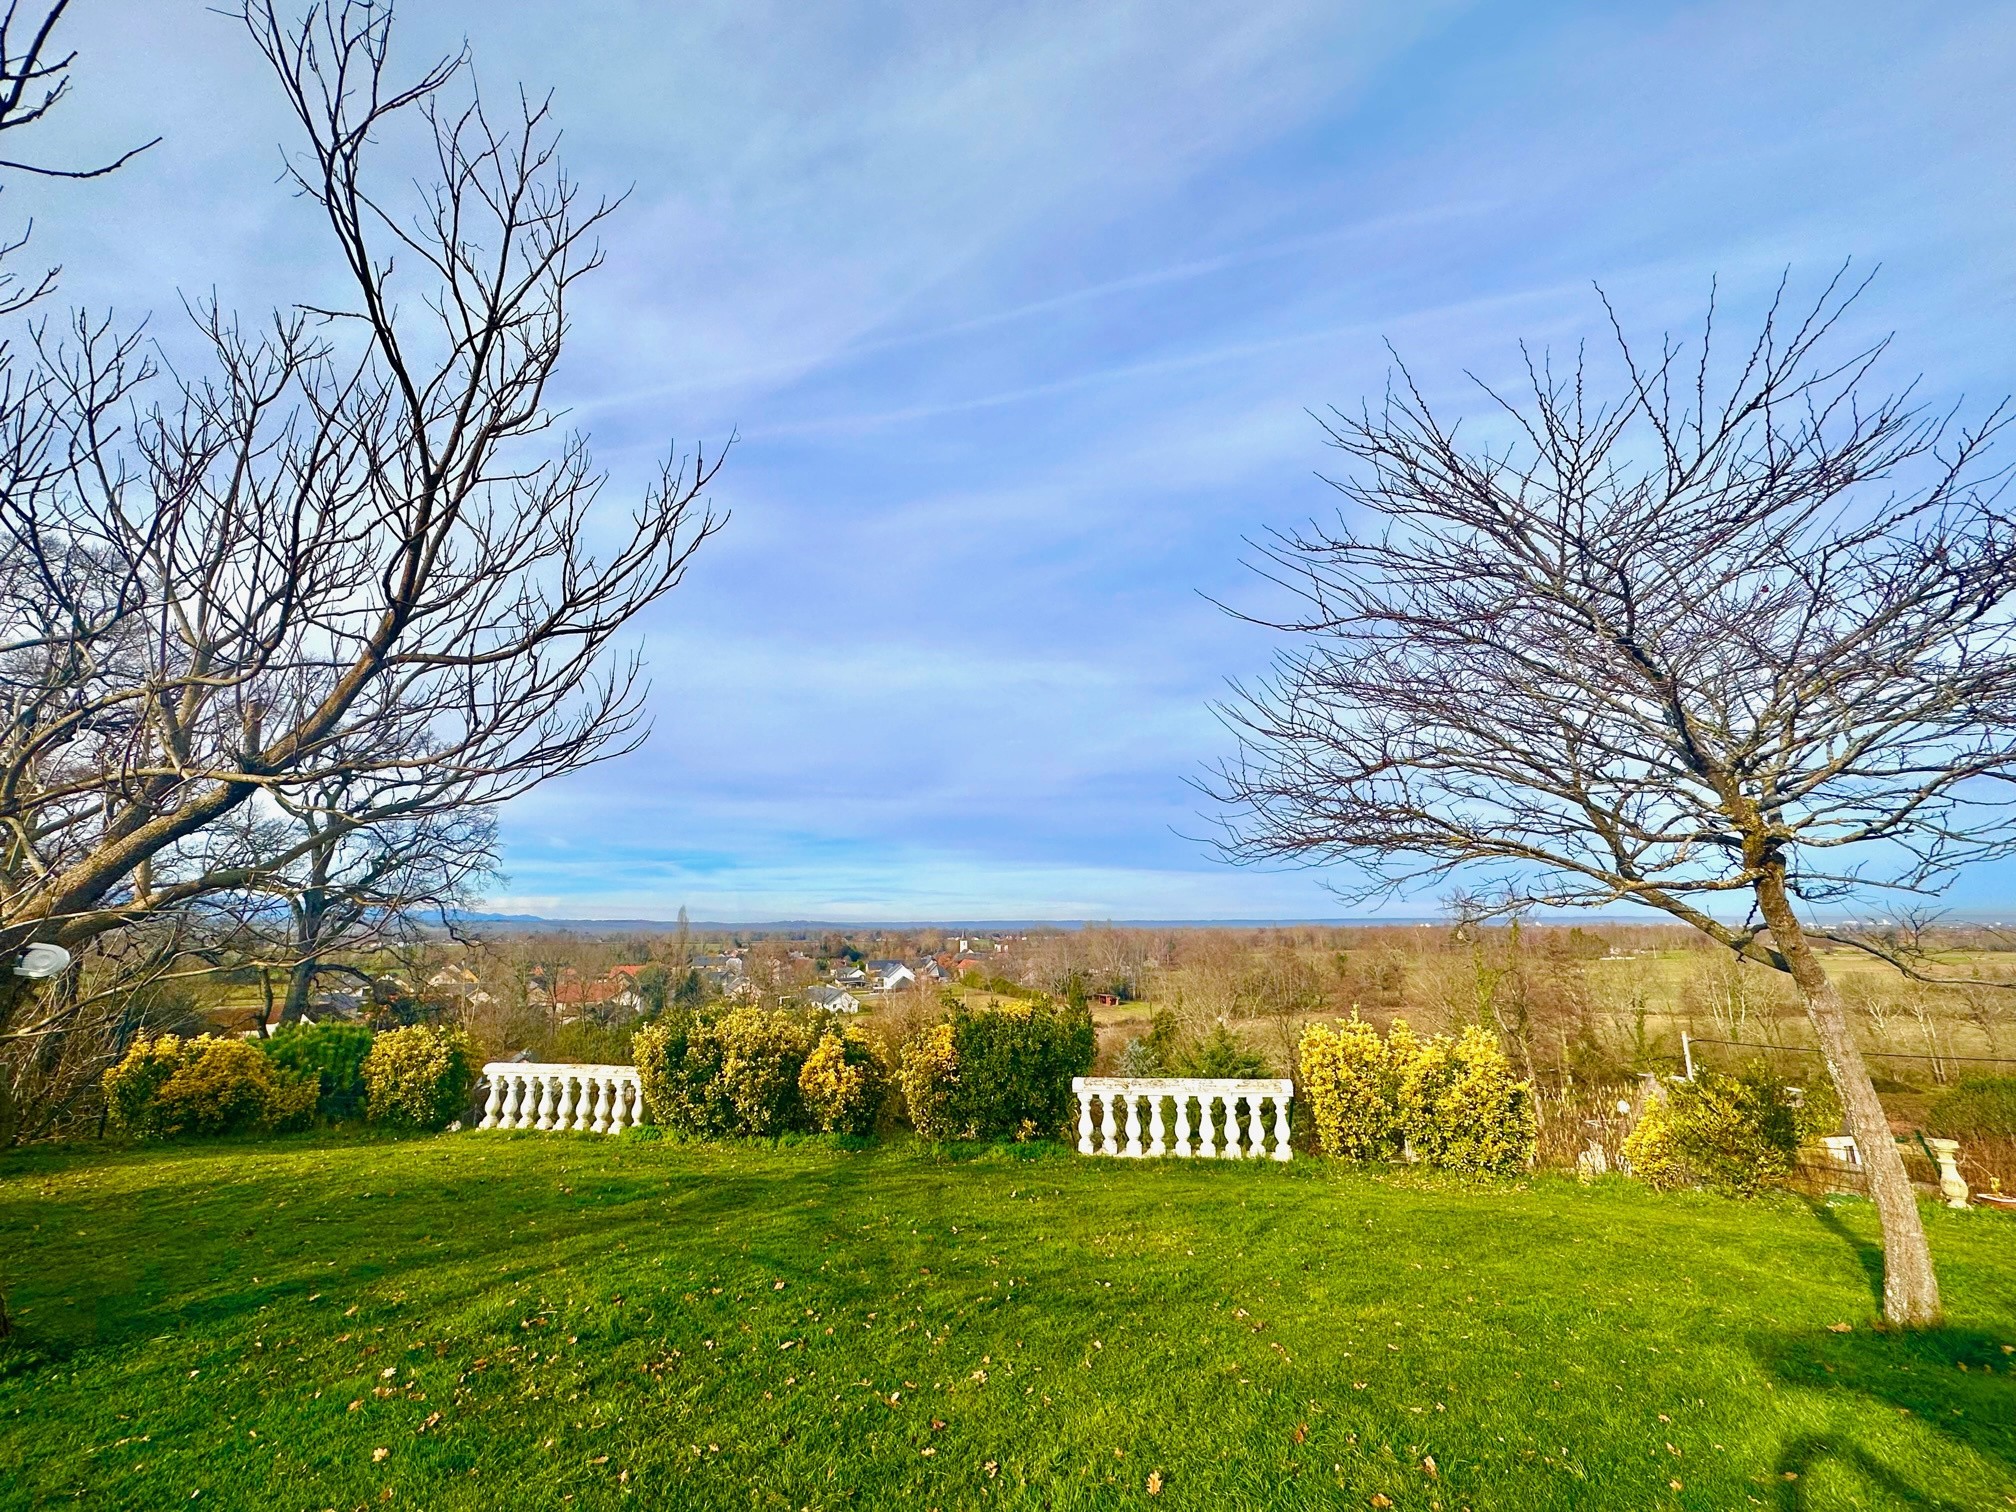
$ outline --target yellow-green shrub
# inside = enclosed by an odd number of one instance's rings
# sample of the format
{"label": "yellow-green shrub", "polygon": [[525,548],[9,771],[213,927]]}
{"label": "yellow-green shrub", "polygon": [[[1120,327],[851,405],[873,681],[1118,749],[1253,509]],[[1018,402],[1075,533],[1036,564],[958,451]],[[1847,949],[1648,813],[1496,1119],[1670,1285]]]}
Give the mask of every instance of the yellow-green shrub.
{"label": "yellow-green shrub", "polygon": [[1503,1173],[1523,1168],[1532,1158],[1537,1134],[1530,1086],[1516,1079],[1495,1038],[1480,1027],[1420,1041],[1404,1020],[1396,1020],[1385,1036],[1354,1017],[1335,1026],[1311,1025],[1300,1042],[1301,1092],[1315,1125],[1319,1146],[1328,1155],[1361,1160],[1391,1160],[1406,1155],[1436,1167],[1472,1173]]}
{"label": "yellow-green shrub", "polygon": [[102,1080],[103,1092],[109,1117],[114,1127],[143,1138],[160,1133],[153,1117],[153,1104],[159,1089],[180,1067],[184,1057],[183,1040],[173,1034],[136,1039],[119,1062],[105,1071]]}
{"label": "yellow-green shrub", "polygon": [[958,1082],[958,1061],[952,1026],[948,1021],[926,1026],[901,1046],[897,1077],[911,1125],[922,1138],[941,1140],[957,1137],[950,1104]]}
{"label": "yellow-green shrub", "polygon": [[762,1136],[794,1131],[805,1127],[798,1077],[813,1045],[810,1026],[799,1017],[746,1006],[732,1011],[709,1026],[720,1038],[720,1085],[734,1118],[730,1133]]}
{"label": "yellow-green shrub", "polygon": [[798,1015],[742,1006],[714,1018],[660,1022],[642,1027],[631,1042],[647,1119],[656,1125],[702,1136],[764,1136],[809,1130],[799,1077],[816,1042],[814,1025]]}
{"label": "yellow-green shrub", "polygon": [[476,1072],[474,1046],[461,1029],[424,1025],[415,1025],[378,1034],[362,1064],[367,1117],[371,1122],[426,1129],[441,1129],[464,1114]]}
{"label": "yellow-green shrub", "polygon": [[1311,1024],[1298,1044],[1302,1095],[1314,1124],[1319,1148],[1329,1156],[1358,1160],[1384,1161],[1399,1158],[1405,1134],[1399,1102],[1395,1056],[1375,1028],[1355,1017],[1335,1025]]}
{"label": "yellow-green shrub", "polygon": [[1402,1103],[1406,1110],[1407,1134],[1416,1158],[1439,1168],[1470,1173],[1510,1173],[1529,1164],[1538,1141],[1531,1086],[1517,1079],[1495,1036],[1474,1025],[1455,1037],[1437,1036],[1419,1045],[1403,1077]]}
{"label": "yellow-green shrub", "polygon": [[843,1031],[827,1030],[805,1060],[797,1078],[803,1106],[810,1125],[818,1132],[863,1135],[873,1131],[885,1084],[881,1065],[867,1039],[851,1024]]}
{"label": "yellow-green shrub", "polygon": [[1693,1080],[1667,1083],[1647,1104],[1622,1149],[1631,1174],[1658,1188],[1704,1185],[1735,1195],[1749,1195],[1764,1187],[1783,1184],[1794,1171],[1802,1145],[1837,1125],[1840,1109],[1830,1089],[1814,1089],[1799,1095],[1761,1064],[1735,1076],[1702,1069]]}
{"label": "yellow-green shrub", "polygon": [[313,1078],[286,1075],[256,1046],[247,1041],[203,1036],[186,1040],[170,1035],[136,1041],[119,1064],[105,1072],[104,1086],[109,1114],[119,1127],[142,1138],[220,1134],[304,1126],[312,1119],[320,1082]]}

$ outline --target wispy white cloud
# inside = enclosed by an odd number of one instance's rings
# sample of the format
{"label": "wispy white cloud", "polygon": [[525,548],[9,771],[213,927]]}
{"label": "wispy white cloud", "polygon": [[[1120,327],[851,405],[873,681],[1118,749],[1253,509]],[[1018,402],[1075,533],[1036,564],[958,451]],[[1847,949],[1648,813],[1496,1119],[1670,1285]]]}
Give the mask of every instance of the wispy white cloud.
{"label": "wispy white cloud", "polygon": [[[505,816],[515,900],[555,913],[720,915],[1317,916],[1337,911],[1312,877],[1226,871],[1189,840],[1198,799],[1183,780],[1225,743],[1206,705],[1225,677],[1263,664],[1270,642],[1197,596],[1253,601],[1265,591],[1237,567],[1242,535],[1334,508],[1310,409],[1380,392],[1391,338],[1439,406],[1476,408],[1465,372],[1515,382],[1518,342],[1601,337],[1593,279],[1645,330],[1691,319],[1715,274],[1733,312],[1752,306],[1787,264],[1811,273],[1851,254],[1887,263],[1862,328],[1900,327],[1902,368],[1925,365],[1931,394],[2005,386],[2016,329],[2006,258],[2016,234],[2016,17],[1996,8],[1905,11],[1877,4],[1499,7],[1168,0],[980,5],[588,0],[562,8],[447,0],[403,12],[404,54],[417,62],[468,37],[487,85],[553,85],[573,170],[591,186],[634,191],[610,230],[609,267],[582,292],[561,398],[596,435],[618,503],[669,437],[745,437],[719,490],[737,516],[680,593],[642,624],[659,732],[644,752],[531,796]],[[39,244],[86,302],[171,312],[177,286],[250,307],[330,286],[311,215],[272,184],[285,123],[228,24],[195,0],[95,0],[75,21],[84,67],[65,131],[80,149],[167,132],[163,147],[108,184],[10,186],[0,212],[40,216]]]}

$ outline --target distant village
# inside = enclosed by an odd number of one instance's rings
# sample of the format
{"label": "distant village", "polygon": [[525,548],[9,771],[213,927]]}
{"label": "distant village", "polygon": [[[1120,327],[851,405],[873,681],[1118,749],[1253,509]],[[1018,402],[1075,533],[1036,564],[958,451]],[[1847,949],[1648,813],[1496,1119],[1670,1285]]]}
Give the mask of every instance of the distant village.
{"label": "distant village", "polygon": [[[565,935],[513,934],[464,948],[438,945],[413,970],[353,971],[309,997],[309,1022],[382,1018],[403,1004],[399,1017],[432,1017],[446,1008],[478,1013],[514,1005],[545,1016],[557,1027],[580,1023],[614,1028],[672,1005],[747,1004],[853,1014],[892,994],[1001,979],[1009,972],[1021,935],[957,936],[900,954],[868,956],[850,938],[828,935],[819,941],[766,938],[747,943],[691,942],[670,936],[642,939],[639,954],[654,956],[600,966],[536,955],[608,955],[608,943],[600,939],[574,940]],[[458,958],[434,965],[451,948]],[[866,943],[890,943],[878,933]]]}

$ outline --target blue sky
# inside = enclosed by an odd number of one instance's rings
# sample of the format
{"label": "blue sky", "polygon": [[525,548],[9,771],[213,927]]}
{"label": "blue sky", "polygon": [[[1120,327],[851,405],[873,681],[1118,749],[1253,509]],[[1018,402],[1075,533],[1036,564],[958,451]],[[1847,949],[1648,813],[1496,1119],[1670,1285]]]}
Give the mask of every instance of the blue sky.
{"label": "blue sky", "polygon": [[[2004,393],[2016,350],[2016,6],[1297,3],[668,3],[412,0],[400,44],[413,63],[468,39],[485,87],[553,88],[570,170],[594,188],[634,192],[609,231],[609,266],[583,293],[561,393],[612,474],[611,502],[640,487],[667,440],[741,438],[716,495],[734,522],[643,626],[656,734],[638,755],[555,784],[507,809],[504,908],[558,915],[732,918],[1317,918],[1341,912],[1314,875],[1229,870],[1204,852],[1188,778],[1228,744],[1207,707],[1228,678],[1262,666],[1270,642],[1205,601],[1266,602],[1239,562],[1243,536],[1329,509],[1312,409],[1379,390],[1390,338],[1439,400],[1463,406],[1461,369],[1504,373],[1520,339],[1559,345],[1598,332],[1597,279],[1641,330],[1688,322],[1718,274],[1727,301],[1751,309],[1784,268],[1820,277],[1846,256],[1884,265],[1857,321],[1899,333],[1897,377],[1925,372],[1932,397]],[[37,250],[64,263],[69,298],[175,327],[178,289],[254,311],[329,278],[311,218],[274,183],[285,123],[246,43],[198,0],[78,0],[76,100],[54,130],[80,153],[164,133],[164,143],[108,184],[10,187],[0,209],[38,216]],[[1998,904],[2013,891],[1990,875],[1959,901]]]}

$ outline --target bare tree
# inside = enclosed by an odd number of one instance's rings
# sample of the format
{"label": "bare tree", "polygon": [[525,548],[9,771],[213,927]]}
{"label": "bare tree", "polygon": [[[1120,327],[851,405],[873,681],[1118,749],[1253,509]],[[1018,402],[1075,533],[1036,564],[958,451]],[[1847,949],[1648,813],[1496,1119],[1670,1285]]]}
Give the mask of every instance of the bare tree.
{"label": "bare tree", "polygon": [[1932,896],[1963,866],[2016,850],[2008,783],[2016,771],[2016,540],[1987,454],[2006,412],[1966,427],[1901,395],[1866,392],[1887,341],[1834,354],[1841,315],[1861,291],[1838,276],[1810,307],[1788,312],[1784,291],[1732,363],[1713,350],[1714,307],[1699,338],[1642,356],[1610,315],[1619,359],[1613,397],[1581,353],[1565,373],[1529,353],[1530,394],[1517,402],[1485,388],[1502,440],[1473,442],[1436,414],[1403,367],[1381,406],[1328,417],[1327,436],[1354,466],[1338,486],[1355,514],[1267,542],[1260,568],[1299,597],[1299,611],[1263,620],[1299,638],[1258,685],[1241,688],[1225,709],[1242,747],[1206,784],[1227,804],[1223,852],[1234,861],[1354,865],[1360,898],[1466,873],[1504,908],[1634,903],[1659,910],[1795,981],[1865,1161],[1885,1243],[1884,1312],[1895,1324],[1928,1325],[1940,1316],[1939,1293],[1914,1195],[1836,986],[1815,947],[1815,909],[1885,891]]}
{"label": "bare tree", "polygon": [[[257,887],[366,815],[317,805],[336,776],[360,792],[425,775],[467,804],[497,804],[553,776],[634,748],[643,738],[640,661],[619,642],[639,612],[677,586],[694,549],[723,523],[700,502],[719,457],[672,458],[625,522],[596,507],[604,486],[582,437],[561,431],[547,400],[574,284],[600,263],[594,238],[611,205],[585,201],[555,163],[546,105],[520,97],[501,119],[476,96],[458,57],[399,88],[386,73],[390,7],[353,0],[311,7],[298,26],[284,26],[269,0],[245,0],[242,18],[299,122],[307,146],[287,161],[294,188],[323,215],[353,296],[338,306],[281,311],[258,333],[211,307],[196,310],[208,370],[158,374],[135,338],[81,318],[38,339],[39,360],[0,403],[0,954],[39,939],[76,947],[188,901]],[[408,125],[432,153],[435,182],[405,214],[382,197],[373,165]],[[297,835],[290,850],[247,857],[230,823],[256,801],[321,814],[325,832]],[[0,1038],[42,1030],[14,979],[0,976]]]}
{"label": "bare tree", "polygon": [[387,946],[414,946],[428,930],[453,932],[456,914],[476,901],[476,888],[497,869],[497,827],[494,813],[485,806],[424,806],[410,801],[402,790],[359,795],[352,782],[335,777],[318,785],[306,795],[280,794],[284,817],[258,825],[258,849],[291,857],[285,866],[260,869],[260,880],[248,892],[273,904],[261,921],[280,924],[269,969],[284,971],[286,985],[277,1006],[280,1023],[303,1018],[317,977],[333,970],[369,982],[370,973],[346,958]]}
{"label": "bare tree", "polygon": [[[69,5],[69,0],[48,0],[23,14],[19,0],[9,0],[0,18],[0,133],[41,123],[68,94],[76,52],[59,50],[54,35]],[[160,141],[158,137],[93,166],[68,166],[9,157],[0,158],[0,174],[17,173],[53,179],[91,179],[110,174]],[[17,313],[53,290],[60,269],[49,268],[31,283],[10,272],[0,272],[0,316]],[[30,236],[25,229],[18,238],[0,245],[0,262],[23,249]]]}

